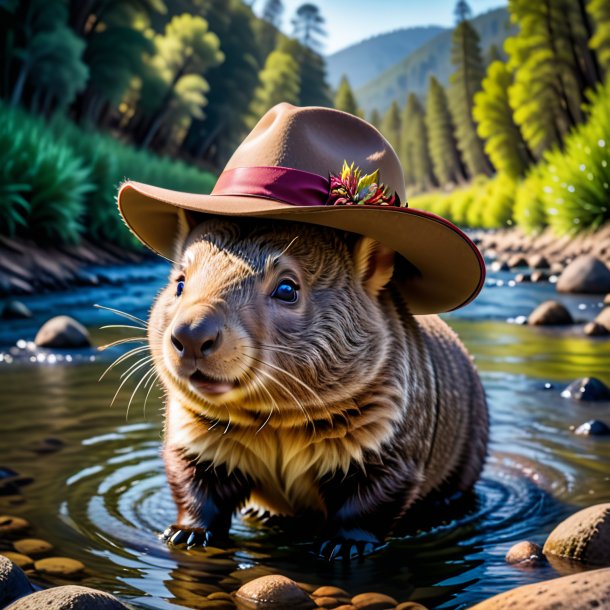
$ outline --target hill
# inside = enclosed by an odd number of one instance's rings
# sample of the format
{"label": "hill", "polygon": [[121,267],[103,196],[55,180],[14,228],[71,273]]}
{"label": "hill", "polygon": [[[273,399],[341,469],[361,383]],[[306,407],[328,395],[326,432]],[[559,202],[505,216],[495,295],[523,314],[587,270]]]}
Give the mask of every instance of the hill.
{"label": "hill", "polygon": [[334,53],[326,57],[327,63],[328,81],[333,88],[337,87],[342,76],[346,74],[353,89],[360,87],[420,47],[426,42],[445,29],[439,26],[404,28],[372,37]]}
{"label": "hill", "polygon": [[[452,30],[445,30],[426,42],[422,46],[375,78],[356,90],[356,96],[360,106],[368,113],[374,108],[384,113],[393,100],[398,100],[400,104],[404,104],[408,93],[413,92],[424,97],[427,90],[429,77],[433,75],[443,84],[447,84],[450,76],[454,69],[450,59]],[[481,37],[481,48],[484,54],[493,43],[502,49],[504,40],[514,32],[514,26],[510,25],[508,11],[504,8],[498,8],[475,17],[471,22]]]}

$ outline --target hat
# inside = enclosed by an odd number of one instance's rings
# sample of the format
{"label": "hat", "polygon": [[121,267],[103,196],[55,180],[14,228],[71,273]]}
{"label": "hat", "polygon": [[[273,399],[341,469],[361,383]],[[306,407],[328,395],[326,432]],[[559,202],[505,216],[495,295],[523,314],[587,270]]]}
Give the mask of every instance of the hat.
{"label": "hat", "polygon": [[405,278],[409,309],[414,314],[430,314],[453,310],[470,302],[480,291],[484,278],[484,263],[478,249],[465,234],[447,220],[427,212],[407,207],[403,170],[396,154],[385,138],[369,123],[348,113],[321,107],[297,107],[283,102],[269,110],[235,151],[209,195],[178,192],[127,180],[121,187],[118,196],[119,209],[128,227],[148,247],[167,258],[172,258],[177,231],[180,208],[206,214],[304,222],[352,232],[373,238],[405,258],[418,271]]}

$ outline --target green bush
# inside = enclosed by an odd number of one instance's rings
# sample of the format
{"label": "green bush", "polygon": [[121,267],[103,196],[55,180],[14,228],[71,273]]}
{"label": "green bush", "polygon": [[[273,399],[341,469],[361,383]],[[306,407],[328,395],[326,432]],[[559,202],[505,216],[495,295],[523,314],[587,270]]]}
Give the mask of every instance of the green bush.
{"label": "green bush", "polygon": [[139,243],[126,228],[117,210],[115,198],[119,184],[127,178],[167,188],[191,192],[208,193],[213,188],[215,177],[194,167],[133,148],[106,135],[82,129],[64,118],[55,118],[48,123],[22,111],[6,107],[0,103],[0,232],[11,236],[20,235],[45,242],[64,243],[76,243],[83,234],[99,242],[109,242],[133,249]]}
{"label": "green bush", "polygon": [[544,185],[542,175],[544,169],[540,166],[535,166],[528,174],[523,181],[518,184],[515,195],[514,214],[514,220],[517,224],[528,232],[537,232],[544,228],[547,224],[547,219],[543,197],[543,193]]}
{"label": "green bush", "polygon": [[588,120],[579,126],[564,140],[564,151],[555,150],[547,154],[541,170],[542,195],[549,225],[559,233],[573,233],[587,228],[595,229],[610,220],[610,78],[604,87],[600,86],[591,97]]}
{"label": "green bush", "polygon": [[[479,217],[479,224],[473,226],[481,226],[485,228],[502,228],[513,224],[513,209],[517,184],[515,179],[505,174],[499,174],[487,183],[484,195],[484,201],[483,205],[479,205],[480,212]],[[477,207],[476,202],[473,209]]]}

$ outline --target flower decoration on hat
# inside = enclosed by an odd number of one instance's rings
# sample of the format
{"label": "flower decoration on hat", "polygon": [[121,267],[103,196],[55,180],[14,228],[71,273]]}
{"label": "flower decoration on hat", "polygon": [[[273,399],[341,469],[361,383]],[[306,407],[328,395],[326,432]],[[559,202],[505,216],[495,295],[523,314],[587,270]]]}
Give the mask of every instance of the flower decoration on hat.
{"label": "flower decoration on hat", "polygon": [[341,175],[330,174],[330,190],[327,205],[362,205],[401,206],[400,200],[396,194],[390,195],[388,187],[380,182],[379,169],[375,170],[372,174],[362,174],[361,169],[354,166],[353,161],[350,166],[344,160]]}

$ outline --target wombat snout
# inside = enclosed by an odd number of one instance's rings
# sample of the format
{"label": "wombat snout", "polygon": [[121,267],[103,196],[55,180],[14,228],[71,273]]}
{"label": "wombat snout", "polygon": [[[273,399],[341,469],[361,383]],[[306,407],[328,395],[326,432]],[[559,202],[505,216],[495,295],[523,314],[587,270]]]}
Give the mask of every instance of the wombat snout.
{"label": "wombat snout", "polygon": [[181,358],[198,358],[211,356],[220,346],[222,339],[222,328],[224,324],[223,318],[219,314],[213,313],[193,322],[185,321],[177,321],[174,325],[171,334],[171,342],[177,354]]}

